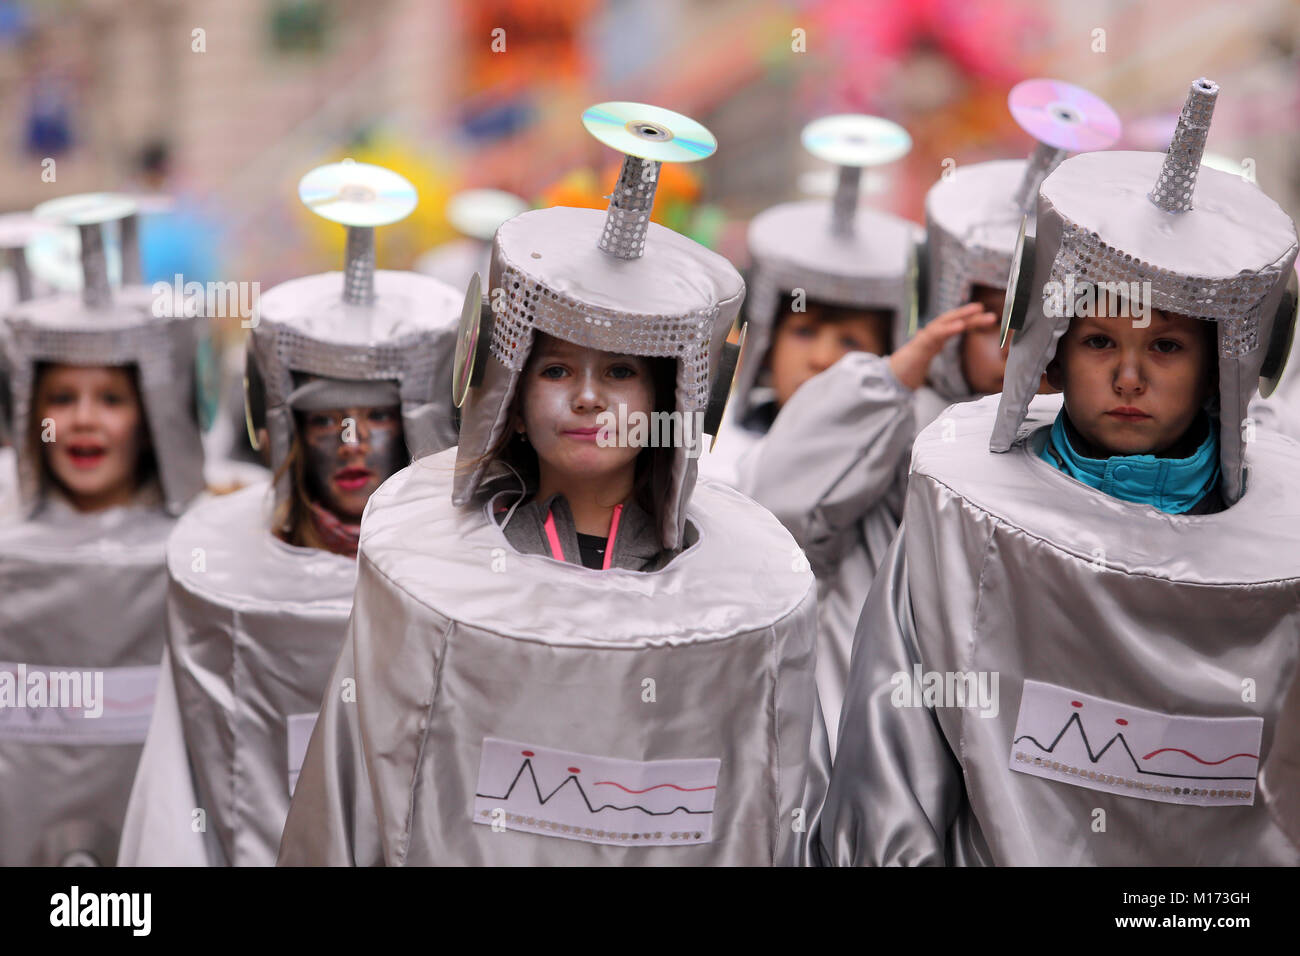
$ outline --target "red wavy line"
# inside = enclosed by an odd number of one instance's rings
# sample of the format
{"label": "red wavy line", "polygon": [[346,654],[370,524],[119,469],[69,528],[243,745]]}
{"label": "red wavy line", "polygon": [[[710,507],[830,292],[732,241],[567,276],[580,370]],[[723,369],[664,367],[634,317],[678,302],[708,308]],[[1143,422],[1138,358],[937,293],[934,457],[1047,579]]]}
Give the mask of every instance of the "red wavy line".
{"label": "red wavy line", "polygon": [[668,787],[679,791],[690,792],[712,789],[716,789],[716,785],[707,786],[692,788],[687,788],[669,783],[660,784],[641,790],[633,790],[619,783],[611,781],[597,781],[594,785],[612,785],[618,787],[626,792],[634,794],[639,794],[663,787]]}
{"label": "red wavy line", "polygon": [[1147,760],[1161,753],[1171,751],[1181,753],[1191,758],[1204,765],[1211,766],[1221,764],[1238,757],[1249,757],[1253,759],[1258,759],[1258,755],[1243,753],[1234,754],[1216,761],[1211,761],[1205,760],[1194,754],[1184,749],[1168,747],[1166,748],[1161,748],[1145,755],[1142,759]]}

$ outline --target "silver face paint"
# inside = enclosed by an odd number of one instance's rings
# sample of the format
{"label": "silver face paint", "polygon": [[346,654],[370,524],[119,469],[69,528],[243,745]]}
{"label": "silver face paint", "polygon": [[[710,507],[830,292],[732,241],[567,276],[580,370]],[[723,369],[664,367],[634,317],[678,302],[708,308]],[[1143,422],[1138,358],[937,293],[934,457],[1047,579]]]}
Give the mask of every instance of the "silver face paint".
{"label": "silver face paint", "polygon": [[371,493],[389,477],[409,462],[399,407],[355,407],[302,413],[300,421],[308,495],[346,522],[358,522]]}

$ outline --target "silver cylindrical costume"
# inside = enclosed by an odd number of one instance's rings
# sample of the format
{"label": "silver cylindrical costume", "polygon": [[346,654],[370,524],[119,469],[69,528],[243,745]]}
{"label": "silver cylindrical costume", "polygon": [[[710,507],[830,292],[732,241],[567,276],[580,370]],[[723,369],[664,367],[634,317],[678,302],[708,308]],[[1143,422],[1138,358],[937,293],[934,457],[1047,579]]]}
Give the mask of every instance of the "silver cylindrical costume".
{"label": "silver cylindrical costume", "polygon": [[676,359],[676,413],[704,411],[720,346],[742,302],[744,283],[729,262],[668,229],[630,220],[622,204],[613,239],[625,252],[644,241],[643,255],[617,258],[598,248],[607,220],[599,211],[559,208],[524,213],[502,225],[496,236],[489,293],[496,303],[486,366],[465,407],[460,448],[414,463],[372,496],[363,524],[354,615],[294,796],[280,856],[281,864],[586,864],[647,865],[796,862],[820,801],[822,764],[809,756],[817,712],[813,676],[815,601],[810,574],[794,560],[794,542],[775,520],[734,491],[695,478],[694,442],[676,447],[659,492],[666,505],[657,535],[660,547],[679,554],[652,574],[614,568],[600,572],[513,549],[490,511],[496,480],[483,457],[501,435],[537,332],[599,350]]}

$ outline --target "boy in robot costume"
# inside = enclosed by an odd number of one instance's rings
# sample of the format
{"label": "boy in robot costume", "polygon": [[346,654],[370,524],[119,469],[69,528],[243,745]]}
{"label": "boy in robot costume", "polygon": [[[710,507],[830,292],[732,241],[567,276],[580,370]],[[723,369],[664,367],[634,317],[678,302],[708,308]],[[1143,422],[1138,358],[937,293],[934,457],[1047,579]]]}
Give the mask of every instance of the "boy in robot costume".
{"label": "boy in robot costume", "polygon": [[593,353],[672,359],[672,410],[694,417],[731,384],[716,377],[725,336],[742,305],[744,282],[726,260],[648,219],[660,159],[682,158],[662,144],[686,118],[639,104],[601,104],[583,118],[633,115],[625,129],[643,143],[631,145],[608,213],[564,207],[527,212],[503,224],[493,242],[491,330],[479,334],[481,296],[475,281],[466,295],[464,365],[458,356],[459,387],[468,390],[459,448],[414,463],[372,496],[363,524],[354,615],[295,792],[280,853],[280,864],[605,864],[609,865],[788,864],[800,861],[823,788],[827,756],[814,692],[815,594],[811,575],[791,564],[792,540],[775,520],[732,489],[695,478],[699,433],[660,452],[653,483],[658,523],[628,501],[611,522],[602,571],[581,566],[569,509],[526,500],[527,491],[493,454],[514,416],[514,396],[539,340]]}
{"label": "boy in robot costume", "polygon": [[[1294,780],[1297,739],[1283,724],[1295,711],[1297,592],[1300,581],[1300,500],[1294,482],[1300,451],[1289,439],[1242,427],[1257,383],[1274,384],[1295,318],[1296,227],[1274,201],[1236,176],[1198,168],[1217,87],[1200,79],[1193,84],[1169,153],[1111,152],[1086,153],[1064,162],[1040,187],[1036,233],[1017,253],[1003,326],[1017,331],[1002,395],[954,408],[950,441],[933,425],[916,440],[904,524],[873,585],[858,630],[834,771],[817,844],[825,862],[844,864],[1298,864],[1300,847],[1283,834],[1287,780]],[[1139,283],[1124,298],[1148,302],[1146,319],[1104,318],[1120,337],[1147,327],[1140,322],[1215,322],[1218,394],[1197,411],[1218,484],[1181,500],[1164,497],[1179,470],[1201,466],[1200,451],[1185,459],[1131,453],[1082,462],[1106,469],[1084,482],[1043,456],[1065,414],[1055,397],[1032,400],[1045,370],[1074,362],[1074,319],[1057,297],[1073,281]],[[1126,488],[1146,475],[1150,504]],[[1207,362],[1198,387],[1208,389],[1215,372]]]}
{"label": "boy in robot costume", "polygon": [[925,324],[890,356],[852,353],[802,387],[746,462],[741,488],[779,517],[803,547],[820,582],[819,690],[834,753],[840,712],[858,618],[877,569],[891,543],[901,519],[913,438],[949,405],[1000,390],[1002,353],[987,348],[988,333],[997,333],[997,318],[1020,222],[1033,205],[1039,183],[1066,155],[1060,146],[1041,142],[1028,160],[1004,160],[962,165],[930,188],[926,201],[926,248],[919,253],[913,309],[928,314]]}
{"label": "boy in robot costume", "polygon": [[[17,704],[8,693],[0,735],[0,864],[113,863],[123,814],[152,705],[164,630],[164,546],[176,518],[202,488],[202,453],[196,411],[194,360],[200,324],[191,318],[156,316],[152,291],[135,283],[112,291],[104,263],[102,225],[133,216],[133,205],[120,197],[96,194],[54,200],[37,212],[79,226],[85,277],[81,294],[46,295],[9,308],[3,323],[11,433],[15,440],[23,519],[0,528],[0,593],[5,594],[0,659],[18,697],[44,683],[52,696]],[[100,369],[134,369],[133,407],[138,410],[136,445],[99,445],[87,462],[76,444],[80,432],[51,432],[55,419],[44,420],[38,387],[47,375],[102,376]],[[79,475],[96,475],[127,447],[138,449],[125,474],[136,476],[125,503],[94,504],[54,475],[53,454],[82,457]],[[137,253],[128,242],[122,252],[129,274]],[[146,477],[142,465],[150,452],[156,465]],[[71,687],[81,677],[81,708]],[[51,706],[59,683],[63,710]],[[81,410],[64,421],[88,422]]]}
{"label": "boy in robot costume", "polygon": [[[361,500],[414,457],[435,453],[455,443],[450,393],[451,367],[461,296],[442,282],[412,273],[374,270],[374,227],[404,218],[415,206],[414,188],[388,169],[357,163],[318,168],[303,184],[334,176],[355,196],[408,192],[406,201],[376,214],[379,203],[343,201],[319,205],[326,217],[349,225],[346,269],[287,281],[263,294],[248,353],[250,430],[268,443],[275,488],[265,483],[201,503],[185,515],[168,541],[168,642],[158,702],[131,797],[119,860],[122,865],[273,865],[298,769],[346,628],[355,580],[355,532],[311,497],[338,502],[332,471],[360,467],[370,471],[366,484],[349,498]],[[334,410],[343,411],[342,429],[355,429],[355,439],[334,440],[323,462],[313,455],[313,413],[323,413],[338,436]],[[385,451],[373,413],[400,407],[402,414]],[[307,538],[293,526],[294,516],[304,513],[316,532]],[[194,807],[204,809],[205,829],[193,828]]]}
{"label": "boy in robot costume", "polygon": [[[746,237],[751,260],[748,300],[745,305],[745,341],[733,396],[717,437],[717,449],[700,456],[700,474],[742,488],[749,469],[747,459],[779,414],[781,397],[772,380],[782,325],[808,309],[824,306],[887,317],[884,351],[909,337],[915,247],[922,237],[918,226],[902,218],[858,205],[862,170],[869,165],[895,161],[910,149],[910,138],[902,128],[876,117],[853,114],[820,118],[804,128],[803,143],[814,156],[838,163],[836,187],[833,197],[784,202],[760,212],[751,222]],[[838,147],[846,129],[878,144],[872,154],[854,155]],[[793,295],[794,314],[782,308]]]}

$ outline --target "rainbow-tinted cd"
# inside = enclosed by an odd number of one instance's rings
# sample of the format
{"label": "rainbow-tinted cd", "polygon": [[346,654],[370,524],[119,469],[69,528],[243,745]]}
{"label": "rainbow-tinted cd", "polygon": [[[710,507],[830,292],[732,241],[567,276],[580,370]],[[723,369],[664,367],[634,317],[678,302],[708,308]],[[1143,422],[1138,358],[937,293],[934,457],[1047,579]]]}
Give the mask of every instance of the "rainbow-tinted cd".
{"label": "rainbow-tinted cd", "polygon": [[450,198],[447,206],[446,215],[450,224],[463,235],[485,241],[491,240],[501,224],[527,210],[530,206],[523,198],[501,190],[491,189],[475,189],[460,192]]}
{"label": "rainbow-tinted cd", "polygon": [[416,191],[412,184],[399,174],[380,166],[345,160],[313,169],[299,181],[299,197],[305,205],[321,217],[344,225],[371,227],[391,224],[405,218],[415,209],[418,199]]}
{"label": "rainbow-tinted cd", "polygon": [[38,204],[31,213],[41,219],[60,224],[73,226],[97,224],[122,219],[136,212],[136,204],[128,197],[113,193],[85,193],[57,198]]}
{"label": "rainbow-tinted cd", "polygon": [[1021,82],[1012,89],[1008,97],[1009,108],[1017,123],[1034,138],[1054,148],[1082,152],[1108,148],[1120,137],[1122,127],[1119,117],[1107,103],[1086,89],[1061,81],[1049,79],[1034,79]]}
{"label": "rainbow-tinted cd", "polygon": [[900,159],[910,151],[912,144],[909,134],[899,125],[883,118],[860,114],[839,114],[820,118],[808,124],[802,131],[802,141],[805,148],[817,158],[842,166],[873,166],[886,164]]}
{"label": "rainbow-tinted cd", "polygon": [[694,162],[708,157],[717,149],[717,141],[709,130],[694,120],[681,114],[655,106],[632,102],[606,102],[589,107],[582,115],[583,126],[599,141],[622,153],[662,162]]}

